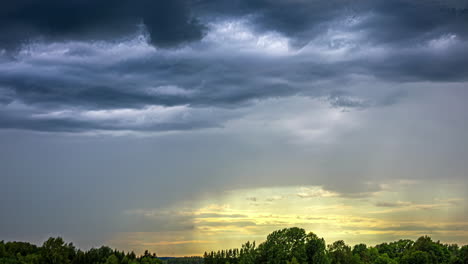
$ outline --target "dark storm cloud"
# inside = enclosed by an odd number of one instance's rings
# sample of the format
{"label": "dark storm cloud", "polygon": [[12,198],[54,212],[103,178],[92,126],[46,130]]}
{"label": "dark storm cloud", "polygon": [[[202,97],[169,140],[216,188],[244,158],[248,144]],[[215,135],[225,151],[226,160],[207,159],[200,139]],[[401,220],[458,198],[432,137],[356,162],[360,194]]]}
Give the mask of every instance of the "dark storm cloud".
{"label": "dark storm cloud", "polygon": [[125,123],[121,124],[117,123],[114,121],[95,121],[77,120],[70,117],[68,118],[31,118],[20,116],[15,117],[8,114],[5,115],[0,112],[0,129],[18,129],[39,131],[46,132],[86,132],[91,130],[102,131],[137,130],[135,131],[173,131],[194,130],[204,128],[208,128],[219,127],[218,120],[212,120],[208,118],[205,120],[191,120],[183,122],[177,121],[171,121],[158,124],[143,124],[133,126]]}
{"label": "dark storm cloud", "polygon": [[[282,1],[278,0],[198,1],[77,1],[67,2],[52,0],[42,1],[22,0],[3,4],[0,13],[0,46],[20,48],[15,52],[9,50],[0,52],[0,87],[1,127],[44,131],[131,130],[149,131],[182,130],[222,126],[227,119],[240,116],[238,110],[264,99],[298,95],[325,98],[333,107],[362,109],[393,104],[406,95],[405,91],[397,89],[375,92],[359,88],[371,84],[360,82],[356,76],[365,76],[376,86],[380,83],[435,82],[462,82],[467,80],[468,64],[464,58],[468,57],[468,41],[465,29],[468,25],[467,5],[457,1],[423,3],[408,0],[390,1]],[[117,122],[120,116],[110,113],[109,119],[97,120],[87,119],[86,111],[108,111],[123,109],[145,112],[149,106],[182,107],[186,109],[161,121],[129,125],[129,122]],[[71,109],[72,113],[55,115],[49,114]],[[177,47],[177,49],[162,49],[158,47]],[[211,114],[212,109],[222,115]],[[148,115],[161,113],[149,111]]]}
{"label": "dark storm cloud", "polygon": [[[124,107],[135,108],[151,104],[169,106],[188,104],[198,106],[223,105],[227,107],[245,102],[250,99],[275,96],[289,95],[300,91],[284,82],[261,80],[269,77],[270,72],[255,68],[256,66],[265,67],[262,63],[254,63],[249,66],[240,61],[234,61],[220,64],[209,58],[194,62],[188,59],[179,63],[165,62],[158,61],[159,57],[153,57],[153,60],[141,65],[132,65],[126,61],[111,68],[92,69],[93,65],[62,65],[68,68],[69,72],[57,72],[57,76],[44,76],[35,72],[1,73],[0,85],[7,87],[14,92],[17,97],[29,104],[81,106],[93,109],[108,109]],[[188,89],[186,93],[152,93],[148,88],[165,87],[173,84]],[[76,80],[75,73],[83,74],[88,77],[86,81]],[[283,71],[283,65],[271,71]],[[128,81],[123,80],[122,75],[127,75]]]}
{"label": "dark storm cloud", "polygon": [[369,41],[380,43],[401,43],[416,42],[448,31],[458,34],[467,35],[465,27],[468,20],[468,3],[462,0],[446,1],[432,1],[398,0],[387,1],[383,0],[374,1],[360,0],[353,1],[341,0],[324,1],[314,0],[310,1],[266,0],[256,0],[218,1],[202,0],[197,2],[199,8],[204,15],[244,16],[248,15],[253,16],[258,30],[271,30],[278,31],[297,40],[299,44],[305,44],[317,35],[327,31],[332,24],[340,20],[357,29],[364,30],[369,34]]}
{"label": "dark storm cloud", "polygon": [[254,23],[259,30],[274,30],[294,38],[300,43],[305,44],[314,36],[327,30],[330,24],[342,19],[352,20],[364,16],[364,22],[357,25],[362,29],[367,30],[373,37],[372,41],[395,42],[418,40],[449,30],[454,33],[466,35],[463,23],[467,22],[467,6],[465,1],[431,1],[427,3],[409,0],[387,1],[346,1],[342,0],[326,1],[247,0],[227,1],[214,1],[210,0],[192,1],[188,0],[158,1],[143,0],[137,1],[122,0],[114,1],[69,1],[65,2],[57,0],[21,0],[3,3],[0,10],[0,31],[2,36],[0,43],[4,46],[14,46],[38,37],[44,37],[57,40],[70,39],[110,39],[123,36],[133,31],[140,25],[145,25],[153,44],[166,47],[201,39],[206,28],[200,21],[223,16],[237,17],[250,16],[254,17]]}
{"label": "dark storm cloud", "polygon": [[148,0],[132,1],[127,0],[109,1],[71,1],[65,2],[57,0],[21,0],[2,4],[0,18],[1,46],[14,46],[38,37],[44,37],[56,40],[71,39],[110,39],[124,36],[136,30],[139,25],[144,25],[150,35],[152,43],[158,46],[170,46],[201,39],[206,28],[200,21],[208,22],[213,19],[221,17],[252,17],[254,26],[260,31],[269,30],[280,32],[295,39],[298,43],[305,44],[319,34],[326,32],[336,21],[344,21],[357,30],[365,30],[369,36],[369,41],[380,43],[404,43],[420,41],[449,32],[455,34],[466,36],[466,24],[468,20],[468,4],[463,0],[422,2],[413,0],[375,1],[360,0],[356,1],[335,0],[328,1],[246,0],[228,1],[198,0],[152,1]]}
{"label": "dark storm cloud", "polygon": [[54,40],[75,39],[109,39],[121,37],[133,32],[141,25],[145,26],[151,37],[151,42],[158,46],[169,46],[200,39],[203,35],[204,27],[191,14],[187,0],[160,1],[142,0],[137,1],[121,0],[106,0],[102,1],[84,0],[77,1],[43,0],[20,0],[2,3],[0,7],[0,46],[12,48],[22,43],[41,37],[49,38]]}
{"label": "dark storm cloud", "polygon": [[15,116],[10,114],[0,113],[0,128],[6,129],[11,128],[30,130],[38,131],[51,132],[81,132],[89,130],[93,127],[93,123],[91,122],[71,120],[57,119],[48,119],[42,120],[38,119],[34,119],[21,116]]}

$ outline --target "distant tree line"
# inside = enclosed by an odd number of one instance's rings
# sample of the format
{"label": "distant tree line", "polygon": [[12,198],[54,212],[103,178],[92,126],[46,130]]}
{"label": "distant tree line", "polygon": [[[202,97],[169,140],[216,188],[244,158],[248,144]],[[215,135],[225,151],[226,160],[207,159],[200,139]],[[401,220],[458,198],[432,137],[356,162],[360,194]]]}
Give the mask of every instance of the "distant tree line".
{"label": "distant tree line", "polygon": [[77,250],[72,243],[66,243],[60,238],[49,238],[41,247],[25,242],[8,242],[0,241],[0,264],[163,264],[163,261],[157,258],[156,254],[147,251],[142,255],[137,257],[133,252],[126,253],[103,246],[99,248],[93,248],[87,251]]}
{"label": "distant tree line", "polygon": [[306,233],[304,229],[294,227],[275,231],[268,235],[266,241],[257,246],[254,242],[248,242],[242,245],[240,249],[232,249],[208,252],[204,253],[205,264],[468,264],[468,245],[460,247],[455,244],[443,244],[438,241],[434,242],[429,236],[420,237],[415,241],[403,239],[394,242],[379,244],[373,247],[369,247],[364,244],[359,244],[352,247],[346,244],[343,240],[339,240],[327,246],[324,239],[313,233]]}
{"label": "distant tree line", "polygon": [[203,264],[204,262],[204,261],[203,257],[197,256],[192,256],[188,257],[181,257],[167,258],[163,258],[164,264]]}
{"label": "distant tree line", "polygon": [[389,243],[384,243],[369,247],[364,244],[359,244],[352,247],[346,244],[343,240],[339,240],[327,246],[324,239],[313,233],[306,233],[304,229],[294,227],[275,231],[268,235],[266,241],[257,246],[255,242],[248,242],[242,245],[240,249],[231,249],[214,252],[205,252],[203,257],[164,258],[160,260],[155,253],[146,252],[139,257],[134,253],[115,250],[105,246],[84,251],[78,249],[71,243],[66,243],[60,238],[49,238],[41,247],[25,242],[8,242],[0,241],[0,264],[468,264],[468,245],[460,247],[455,244],[443,244],[438,241],[436,242],[427,236],[420,237],[415,241],[404,239]]}

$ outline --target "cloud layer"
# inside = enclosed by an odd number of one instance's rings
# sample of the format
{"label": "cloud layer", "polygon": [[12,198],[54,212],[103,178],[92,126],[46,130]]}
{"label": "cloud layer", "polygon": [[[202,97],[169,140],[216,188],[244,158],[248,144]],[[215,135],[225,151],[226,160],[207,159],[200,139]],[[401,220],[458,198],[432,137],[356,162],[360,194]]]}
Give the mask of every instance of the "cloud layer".
{"label": "cloud layer", "polygon": [[165,2],[144,0],[136,2],[125,0],[96,2],[91,0],[66,2],[55,0],[38,1],[22,0],[12,3],[3,3],[0,15],[0,29],[1,33],[0,45],[9,48],[15,48],[23,43],[33,41],[39,38],[44,38],[48,40],[60,41],[72,39],[101,40],[121,38],[143,26],[151,36],[151,43],[158,46],[168,47],[195,40],[199,40],[203,35],[204,28],[191,13],[189,1],[179,0]]}
{"label": "cloud layer", "polygon": [[[5,4],[0,15],[1,33],[0,46],[6,48],[0,54],[0,115],[2,128],[11,128],[44,131],[84,132],[89,131],[163,131],[186,130],[224,126],[227,121],[244,115],[242,108],[268,98],[302,96],[327,99],[332,107],[359,109],[391,104],[405,95],[406,90],[374,88],[389,83],[394,85],[416,82],[464,82],[468,73],[468,66],[464,58],[468,56],[468,41],[465,28],[468,24],[467,7],[457,1],[444,3],[419,3],[411,1],[357,1],[352,3],[311,1],[172,1],[166,4],[155,1],[140,1],[136,4],[125,1],[83,1],[66,4],[59,1],[22,1]],[[142,122],[128,122],[116,114],[126,112],[146,116]],[[88,113],[101,113],[98,121]]]}

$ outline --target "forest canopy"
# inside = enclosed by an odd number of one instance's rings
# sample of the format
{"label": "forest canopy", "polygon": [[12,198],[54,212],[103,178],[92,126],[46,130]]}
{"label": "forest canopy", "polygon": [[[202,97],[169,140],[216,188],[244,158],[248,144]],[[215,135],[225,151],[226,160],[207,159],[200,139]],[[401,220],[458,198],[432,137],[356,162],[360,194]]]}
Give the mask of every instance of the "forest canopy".
{"label": "forest canopy", "polygon": [[439,241],[433,241],[429,236],[423,236],[414,241],[406,239],[370,246],[359,244],[352,246],[346,244],[342,239],[327,245],[324,239],[311,232],[307,233],[303,228],[293,227],[275,231],[269,234],[264,242],[257,244],[249,241],[237,248],[217,251],[205,252],[203,258],[198,256],[178,258],[160,258],[154,253],[150,253],[148,250],[138,257],[134,252],[124,252],[105,246],[84,251],[76,248],[72,243],[67,243],[60,237],[50,238],[40,246],[25,242],[8,242],[0,241],[0,264],[203,264],[341,264],[468,264],[468,244],[460,247],[456,244],[444,244]]}

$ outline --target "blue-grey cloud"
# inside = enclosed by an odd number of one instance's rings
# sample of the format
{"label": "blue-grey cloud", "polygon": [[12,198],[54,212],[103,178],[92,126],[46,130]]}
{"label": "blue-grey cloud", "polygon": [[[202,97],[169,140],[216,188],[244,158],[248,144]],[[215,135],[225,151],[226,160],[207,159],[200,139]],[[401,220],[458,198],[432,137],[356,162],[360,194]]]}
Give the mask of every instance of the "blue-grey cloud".
{"label": "blue-grey cloud", "polygon": [[362,30],[369,36],[368,42],[392,44],[398,43],[403,44],[414,43],[440,35],[448,31],[466,36],[466,31],[463,25],[467,23],[468,4],[464,1],[436,1],[422,2],[413,0],[371,1],[364,0],[352,1],[335,0],[329,1],[307,1],[261,0],[217,1],[204,0],[196,2],[204,15],[245,16],[253,16],[258,30],[273,30],[281,32],[296,39],[298,43],[305,44],[316,36],[325,32],[336,22],[344,19],[351,28]]}
{"label": "blue-grey cloud", "polygon": [[89,0],[64,2],[56,0],[48,0],[44,1],[36,0],[22,0],[2,4],[0,14],[0,46],[11,48],[39,38],[44,38],[52,40],[81,39],[96,40],[121,38],[144,25],[151,37],[151,42],[155,45],[164,47],[178,45],[182,43],[200,39],[203,35],[204,28],[191,13],[189,2],[185,0],[165,1],[155,1],[141,0],[136,2],[127,0],[109,1],[93,1]]}
{"label": "blue-grey cloud", "polygon": [[[398,84],[417,82],[463,82],[467,80],[468,66],[464,58],[468,56],[468,39],[464,29],[468,24],[466,7],[456,1],[448,3],[419,3],[415,1],[357,1],[352,3],[312,1],[258,1],[174,1],[170,3],[118,1],[114,3],[87,1],[67,4],[57,1],[22,1],[6,4],[0,15],[2,38],[0,45],[15,45],[17,51],[3,50],[0,54],[0,109],[1,127],[43,131],[82,132],[92,130],[166,131],[221,127],[229,120],[243,115],[242,109],[261,100],[294,96],[325,98],[331,106],[346,109],[362,109],[393,104],[404,97],[406,93]],[[121,121],[118,111],[146,114],[145,121],[134,123]],[[376,87],[388,82],[396,85],[394,89],[371,89],[372,82]],[[178,112],[153,121],[148,117],[174,111]],[[94,10],[89,17],[85,19],[85,10]],[[100,118],[90,118],[96,110]],[[22,35],[8,34],[9,29]],[[148,110],[162,107],[159,112]],[[163,49],[159,47],[175,47],[175,49]]]}

